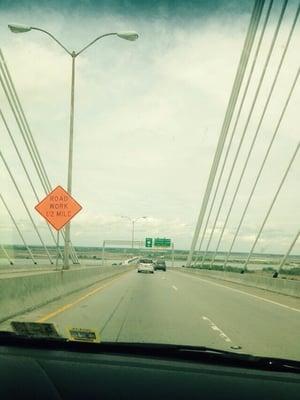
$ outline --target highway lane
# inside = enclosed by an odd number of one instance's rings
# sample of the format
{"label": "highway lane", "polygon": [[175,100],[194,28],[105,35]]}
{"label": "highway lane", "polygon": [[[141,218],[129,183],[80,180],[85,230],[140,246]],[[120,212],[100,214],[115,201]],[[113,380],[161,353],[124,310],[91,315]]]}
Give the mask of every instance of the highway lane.
{"label": "highway lane", "polygon": [[173,270],[165,272],[158,271],[153,274],[140,274],[132,271],[110,281],[104,282],[64,298],[17,318],[18,320],[55,322],[64,335],[67,327],[89,327],[98,330],[103,341],[149,342],[202,345],[229,350],[240,345],[240,350],[233,351],[296,359],[300,359],[300,345],[299,341],[300,323],[300,314],[295,307],[284,307],[274,302],[266,301],[242,287],[235,289],[218,281],[210,281]]}
{"label": "highway lane", "polygon": [[207,316],[224,330],[233,343],[242,347],[242,351],[247,353],[300,359],[300,344],[297,337],[300,327],[300,299],[293,299],[292,306],[286,305],[290,302],[287,296],[273,294],[260,290],[249,288],[241,286],[237,287],[218,280],[208,280],[188,275],[178,272],[173,272],[172,280],[188,297],[190,302],[198,302],[203,315]]}
{"label": "highway lane", "polygon": [[170,285],[170,281],[166,276],[171,273],[157,272],[153,274],[139,274],[133,271],[116,280],[113,284],[96,293],[65,312],[60,313],[53,317],[47,318],[52,311],[35,315],[35,320],[52,321],[61,326],[91,327],[100,330],[101,340],[106,341],[115,341],[173,343],[198,344],[202,342],[209,346],[218,347],[224,347],[225,342],[216,335],[212,335],[205,323],[201,318],[194,319],[190,318],[190,313],[187,309],[187,303],[182,301],[182,296],[178,296],[177,291]]}

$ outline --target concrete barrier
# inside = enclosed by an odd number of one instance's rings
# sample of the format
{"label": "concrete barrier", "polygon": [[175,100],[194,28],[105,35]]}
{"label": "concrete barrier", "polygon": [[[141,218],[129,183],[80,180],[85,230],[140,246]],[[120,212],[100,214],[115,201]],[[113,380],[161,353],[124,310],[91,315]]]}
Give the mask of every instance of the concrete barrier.
{"label": "concrete barrier", "polygon": [[73,270],[55,271],[48,271],[39,274],[5,278],[0,280],[0,322],[1,322],[37,308],[62,297],[92,285],[107,278],[132,270],[133,266],[117,266],[113,267],[92,267]]}
{"label": "concrete barrier", "polygon": [[203,270],[192,268],[181,268],[180,271],[182,272],[194,274],[201,276],[206,277],[242,284],[242,285],[254,287],[274,292],[296,297],[300,297],[300,281],[296,280],[291,280],[279,278],[274,278],[266,276],[263,276],[257,273],[247,273],[243,274],[223,271]]}

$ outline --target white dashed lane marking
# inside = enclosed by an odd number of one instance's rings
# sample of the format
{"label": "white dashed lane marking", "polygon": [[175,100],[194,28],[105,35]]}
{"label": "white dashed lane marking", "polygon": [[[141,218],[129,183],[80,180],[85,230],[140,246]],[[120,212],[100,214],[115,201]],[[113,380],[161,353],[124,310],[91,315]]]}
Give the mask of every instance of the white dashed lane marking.
{"label": "white dashed lane marking", "polygon": [[222,339],[223,339],[227,342],[232,342],[230,338],[212,321],[207,317],[206,316],[202,316],[202,319],[207,322],[210,326],[212,330],[216,331]]}
{"label": "white dashed lane marking", "polygon": [[177,291],[179,289],[177,287],[173,285],[172,288]]}

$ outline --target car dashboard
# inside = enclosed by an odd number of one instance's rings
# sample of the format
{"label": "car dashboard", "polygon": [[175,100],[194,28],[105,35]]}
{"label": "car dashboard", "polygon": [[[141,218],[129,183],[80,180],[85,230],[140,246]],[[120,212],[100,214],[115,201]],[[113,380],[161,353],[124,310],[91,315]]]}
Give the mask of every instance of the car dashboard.
{"label": "car dashboard", "polygon": [[37,340],[10,337],[0,340],[0,399],[7,399],[144,399],[252,399],[268,399],[272,400],[297,399],[300,391],[300,370],[293,365],[288,369],[274,366],[270,368],[266,363],[259,365],[243,361],[239,358],[231,360],[218,354],[189,351],[174,351],[169,347],[125,344],[99,344]]}

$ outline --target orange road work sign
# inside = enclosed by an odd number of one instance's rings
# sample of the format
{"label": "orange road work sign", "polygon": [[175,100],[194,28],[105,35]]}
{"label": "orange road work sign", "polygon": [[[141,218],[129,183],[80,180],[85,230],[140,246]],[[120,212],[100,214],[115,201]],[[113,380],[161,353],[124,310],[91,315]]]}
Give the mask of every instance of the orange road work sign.
{"label": "orange road work sign", "polygon": [[82,208],[82,206],[64,190],[61,186],[57,186],[54,190],[47,195],[35,208],[56,230],[62,229]]}

